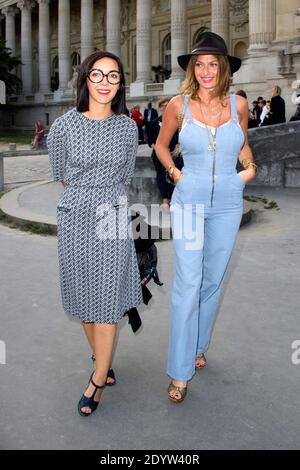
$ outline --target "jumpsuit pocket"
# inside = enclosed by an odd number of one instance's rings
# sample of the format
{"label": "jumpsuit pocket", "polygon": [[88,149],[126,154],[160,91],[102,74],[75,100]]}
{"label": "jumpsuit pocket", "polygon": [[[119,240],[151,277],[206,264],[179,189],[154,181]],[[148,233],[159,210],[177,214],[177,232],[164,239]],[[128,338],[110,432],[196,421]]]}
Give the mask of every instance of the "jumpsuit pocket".
{"label": "jumpsuit pocket", "polygon": [[240,183],[241,182],[243,187],[245,187],[246,183],[245,182],[242,178],[237,172],[236,174],[235,174],[238,179],[239,181],[240,179]]}
{"label": "jumpsuit pocket", "polygon": [[187,175],[184,173],[183,172],[176,184],[175,187],[178,187],[180,189],[182,185],[184,180],[185,180]]}
{"label": "jumpsuit pocket", "polygon": [[243,202],[243,190],[245,186],[245,182],[244,181],[238,174],[239,173],[235,173],[232,178],[231,181],[231,203],[234,205],[241,205]]}

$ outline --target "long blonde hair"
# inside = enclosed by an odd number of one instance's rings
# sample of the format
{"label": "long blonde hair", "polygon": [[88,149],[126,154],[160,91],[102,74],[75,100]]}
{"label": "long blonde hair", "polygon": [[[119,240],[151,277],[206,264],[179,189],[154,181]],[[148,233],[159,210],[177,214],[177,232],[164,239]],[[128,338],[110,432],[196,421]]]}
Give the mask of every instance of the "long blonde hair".
{"label": "long blonde hair", "polygon": [[[220,55],[216,55],[215,58],[218,62],[219,66],[218,77],[218,82],[215,88],[211,93],[211,98],[219,97],[221,100],[225,97],[229,90],[230,84],[230,78],[231,74],[229,61],[226,56]],[[180,94],[187,95],[192,99],[199,100],[198,93],[200,86],[195,76],[195,65],[197,61],[197,55],[192,56],[188,65],[186,73],[186,77],[179,91]]]}

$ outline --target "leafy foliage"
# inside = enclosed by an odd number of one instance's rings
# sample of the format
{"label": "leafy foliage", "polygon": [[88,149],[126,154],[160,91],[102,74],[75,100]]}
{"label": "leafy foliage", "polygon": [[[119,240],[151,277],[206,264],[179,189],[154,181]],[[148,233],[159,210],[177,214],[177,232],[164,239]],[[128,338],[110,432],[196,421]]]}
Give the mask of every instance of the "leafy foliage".
{"label": "leafy foliage", "polygon": [[22,85],[22,81],[12,72],[17,66],[21,64],[21,60],[18,58],[11,55],[11,50],[5,47],[4,41],[0,38],[0,79],[4,82],[6,86],[7,94],[11,94],[16,93],[21,89]]}

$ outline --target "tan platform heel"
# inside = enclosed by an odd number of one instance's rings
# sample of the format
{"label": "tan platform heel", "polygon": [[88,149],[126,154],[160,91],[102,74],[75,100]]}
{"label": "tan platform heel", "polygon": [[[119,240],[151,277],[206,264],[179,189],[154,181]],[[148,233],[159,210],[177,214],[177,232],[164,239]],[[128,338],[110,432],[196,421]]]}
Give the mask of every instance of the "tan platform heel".
{"label": "tan platform heel", "polygon": [[[175,403],[180,403],[185,399],[187,392],[187,386],[183,387],[176,386],[172,383],[174,382],[172,380],[168,388],[168,396],[171,401]],[[178,392],[181,394],[181,398],[178,399],[170,396],[170,392]]]}
{"label": "tan platform heel", "polygon": [[197,369],[201,369],[205,367],[207,363],[207,360],[204,354],[198,354],[197,356],[196,354],[195,367]]}

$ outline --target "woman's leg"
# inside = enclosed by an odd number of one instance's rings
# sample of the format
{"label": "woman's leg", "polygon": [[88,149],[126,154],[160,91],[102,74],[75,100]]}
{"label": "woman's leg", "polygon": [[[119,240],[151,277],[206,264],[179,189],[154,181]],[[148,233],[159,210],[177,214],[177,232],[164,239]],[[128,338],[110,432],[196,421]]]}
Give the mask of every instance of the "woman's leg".
{"label": "woman's leg", "polygon": [[203,280],[200,293],[200,304],[199,323],[197,347],[197,355],[205,353],[209,346],[215,322],[218,306],[220,296],[229,264],[236,240],[241,220],[243,207],[241,203],[241,207],[233,207],[224,211],[220,210],[213,213],[207,218],[206,225],[204,247]]}
{"label": "woman's leg", "polygon": [[38,139],[36,135],[33,140],[32,146],[35,150],[37,147],[37,139]]}
{"label": "woman's leg", "polygon": [[95,354],[94,341],[94,323],[86,323],[82,322],[83,328],[89,343],[92,350],[92,353]]}
{"label": "woman's leg", "polygon": [[[93,355],[96,356],[96,354],[94,342],[94,323],[86,323],[82,322],[83,327],[87,338],[91,348]],[[107,377],[106,383],[112,384],[116,381],[113,378],[109,377]],[[110,365],[109,370],[111,367],[111,362]],[[95,367],[96,365],[98,363],[95,363]]]}
{"label": "woman's leg", "polygon": [[[171,317],[167,372],[172,379],[175,386],[184,387],[188,381],[192,378],[195,372],[195,361],[198,333],[200,289],[202,280],[203,248],[203,239],[204,223],[201,210],[198,214],[195,209],[191,212],[175,202],[171,207],[171,219],[173,238],[175,269],[171,300]],[[179,393],[174,391],[169,394],[176,399],[180,398]],[[193,227],[189,230],[187,228],[193,221]]]}
{"label": "woman's leg", "polygon": [[[99,385],[106,383],[107,373],[111,362],[114,346],[117,329],[117,324],[99,324],[95,323],[93,328],[94,330],[94,347],[96,358],[101,358],[96,361],[96,369],[93,378],[94,382]],[[88,397],[92,396],[95,389],[91,383],[84,394]],[[98,390],[95,396],[94,400],[99,401],[102,390]],[[89,407],[82,408],[82,412],[88,413],[92,412]]]}

